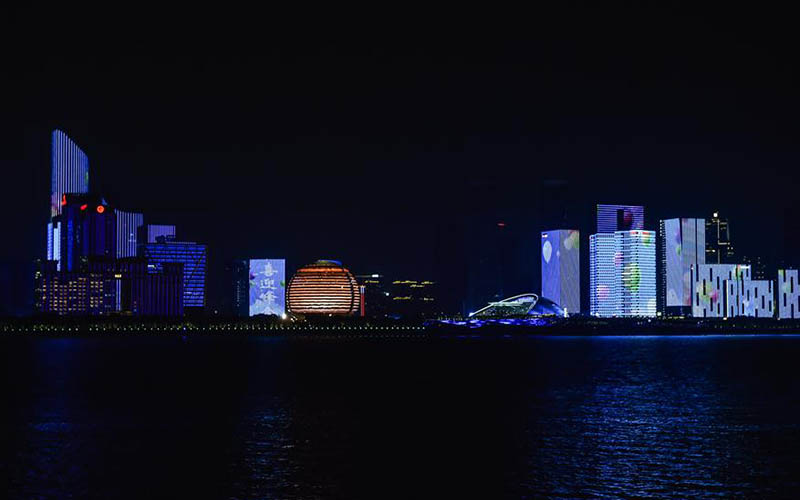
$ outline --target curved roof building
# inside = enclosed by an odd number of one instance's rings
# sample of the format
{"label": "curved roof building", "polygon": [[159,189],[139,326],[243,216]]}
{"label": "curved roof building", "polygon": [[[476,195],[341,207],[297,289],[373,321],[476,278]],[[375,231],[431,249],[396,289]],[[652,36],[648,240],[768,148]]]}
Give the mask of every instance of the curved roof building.
{"label": "curved roof building", "polygon": [[528,316],[564,316],[564,310],[557,304],[551,300],[537,295],[533,293],[527,293],[514,296],[504,299],[498,302],[493,302],[475,312],[470,315],[471,318],[495,318]]}
{"label": "curved roof building", "polygon": [[342,266],[341,262],[330,260],[320,260],[312,264],[300,268],[288,282],[286,294],[286,303],[288,312],[296,314],[324,314],[347,315],[355,314],[359,311],[361,298],[358,284],[352,273]]}

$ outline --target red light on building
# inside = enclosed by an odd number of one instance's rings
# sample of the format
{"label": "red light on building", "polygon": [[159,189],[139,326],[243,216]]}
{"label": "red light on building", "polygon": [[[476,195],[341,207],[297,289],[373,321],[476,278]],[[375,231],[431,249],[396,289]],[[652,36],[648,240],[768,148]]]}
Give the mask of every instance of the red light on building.
{"label": "red light on building", "polygon": [[100,205],[96,208],[97,213],[102,214],[105,210],[104,206]]}
{"label": "red light on building", "polygon": [[497,225],[498,227],[502,227],[501,228],[506,226],[507,225],[503,222],[498,222]]}
{"label": "red light on building", "polygon": [[67,204],[66,197],[65,193],[64,195],[63,193],[61,201],[61,205],[64,206]]}
{"label": "red light on building", "polygon": [[82,211],[87,209],[88,205],[86,204],[82,204],[84,205],[80,206],[80,210],[82,210]]}

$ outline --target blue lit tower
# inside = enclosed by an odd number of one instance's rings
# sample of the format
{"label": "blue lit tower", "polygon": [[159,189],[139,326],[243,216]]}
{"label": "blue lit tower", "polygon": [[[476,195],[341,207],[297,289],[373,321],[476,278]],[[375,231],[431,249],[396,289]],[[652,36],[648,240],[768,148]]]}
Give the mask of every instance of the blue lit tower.
{"label": "blue lit tower", "polygon": [[60,236],[60,271],[77,271],[82,260],[90,258],[114,259],[116,255],[116,219],[115,210],[111,207],[100,197],[84,194],[64,194],[63,199],[62,213],[52,220],[61,227]]}
{"label": "blue lit tower", "polygon": [[47,260],[60,260],[60,254],[61,228],[59,222],[51,219],[61,214],[65,201],[64,195],[68,193],[84,194],[89,192],[88,163],[88,158],[82,150],[63,132],[57,129],[52,131],[51,142],[51,180],[50,213],[51,220],[47,227]]}
{"label": "blue lit tower", "polygon": [[89,193],[89,164],[87,155],[62,131],[56,129],[52,132],[51,155],[52,176],[51,181],[51,218],[62,213],[63,195],[69,193]]}
{"label": "blue lit tower", "polygon": [[145,243],[139,246],[139,256],[146,257],[148,264],[183,263],[183,307],[198,310],[205,306],[205,295],[207,264],[207,246],[191,242],[179,242],[167,237],[159,237],[157,243]]}
{"label": "blue lit tower", "polygon": [[542,296],[555,302],[569,313],[580,313],[580,234],[578,230],[552,230],[541,233]]}
{"label": "blue lit tower", "polygon": [[139,213],[116,210],[116,258],[136,257],[137,253],[137,236],[140,227],[144,225],[144,218],[143,214]]}

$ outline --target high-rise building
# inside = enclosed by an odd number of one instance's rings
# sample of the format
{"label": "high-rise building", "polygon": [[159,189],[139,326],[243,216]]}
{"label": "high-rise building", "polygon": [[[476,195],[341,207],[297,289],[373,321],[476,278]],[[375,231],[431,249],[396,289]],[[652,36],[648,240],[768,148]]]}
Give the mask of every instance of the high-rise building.
{"label": "high-rise building", "polygon": [[590,314],[594,316],[609,317],[618,315],[617,302],[615,294],[616,280],[616,242],[614,233],[599,233],[590,236],[590,277],[589,281],[590,293]]}
{"label": "high-rise building", "polygon": [[700,265],[705,264],[705,219],[687,218],[673,218],[659,221],[659,238],[658,309],[662,314],[672,316],[686,316],[691,314],[692,297],[691,292],[691,267],[696,268]]}
{"label": "high-rise building", "polygon": [[654,231],[634,230],[595,234],[590,237],[590,311],[592,315],[604,317],[619,316],[656,316],[656,296],[655,235]]}
{"label": "high-rise building", "polygon": [[285,315],[286,280],[285,275],[285,259],[252,259],[249,261],[248,312],[249,316],[260,315],[274,315],[280,317]]}
{"label": "high-rise building", "polygon": [[563,308],[568,313],[580,313],[580,232],[576,230],[552,230],[541,233],[541,288],[542,296],[555,302]]}
{"label": "high-rise building", "polygon": [[798,281],[798,269],[780,269],[778,272],[777,291],[778,313],[778,318],[783,319],[795,319],[800,318],[800,287]]}
{"label": "high-rise building", "polygon": [[76,271],[81,260],[88,258],[100,258],[113,259],[116,255],[116,219],[115,210],[111,207],[100,197],[84,194],[64,194],[62,198],[61,207],[62,213],[53,219],[53,223],[59,227],[59,250],[58,269],[69,272]]}
{"label": "high-rise building", "polygon": [[644,229],[644,206],[604,204],[597,204],[596,209],[597,233],[613,233],[617,231],[640,230]]}
{"label": "high-rise building", "polygon": [[142,213],[128,212],[116,209],[116,258],[136,257],[137,253],[137,245],[139,229],[144,225],[144,217]]}
{"label": "high-rise building", "polygon": [[714,212],[711,219],[706,220],[706,256],[705,260],[707,264],[734,264],[734,249],[731,243],[729,223],[727,219],[720,218],[718,212]]}
{"label": "high-rise building", "polygon": [[632,231],[616,231],[615,236],[615,270],[617,274],[615,281],[615,295],[619,303],[618,310],[618,315],[627,317],[648,316],[656,316],[656,271],[655,232],[640,230]]}
{"label": "high-rise building", "polygon": [[61,214],[63,195],[70,193],[74,194],[89,193],[89,164],[87,155],[62,131],[56,129],[52,131],[51,142],[51,192],[50,205],[51,218]]}
{"label": "high-rise building", "polygon": [[207,246],[191,242],[181,242],[161,237],[158,242],[139,245],[139,256],[146,258],[148,264],[183,263],[183,304],[184,310],[190,309],[197,310],[205,307],[205,299],[207,264]]}

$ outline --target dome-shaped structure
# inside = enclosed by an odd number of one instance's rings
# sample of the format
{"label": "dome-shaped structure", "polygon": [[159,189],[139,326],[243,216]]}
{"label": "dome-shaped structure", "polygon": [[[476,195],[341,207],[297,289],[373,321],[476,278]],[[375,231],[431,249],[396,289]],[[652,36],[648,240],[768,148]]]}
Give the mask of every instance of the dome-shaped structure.
{"label": "dome-shaped structure", "polygon": [[534,316],[564,316],[564,311],[561,307],[551,300],[532,293],[528,293],[507,298],[497,302],[493,302],[481,309],[471,314],[470,317],[483,318],[496,318],[511,317]]}
{"label": "dome-shaped structure", "polygon": [[323,314],[348,315],[358,313],[361,298],[358,284],[352,273],[342,266],[341,262],[329,260],[320,260],[298,270],[287,284],[287,298],[286,302],[288,312],[296,314]]}

